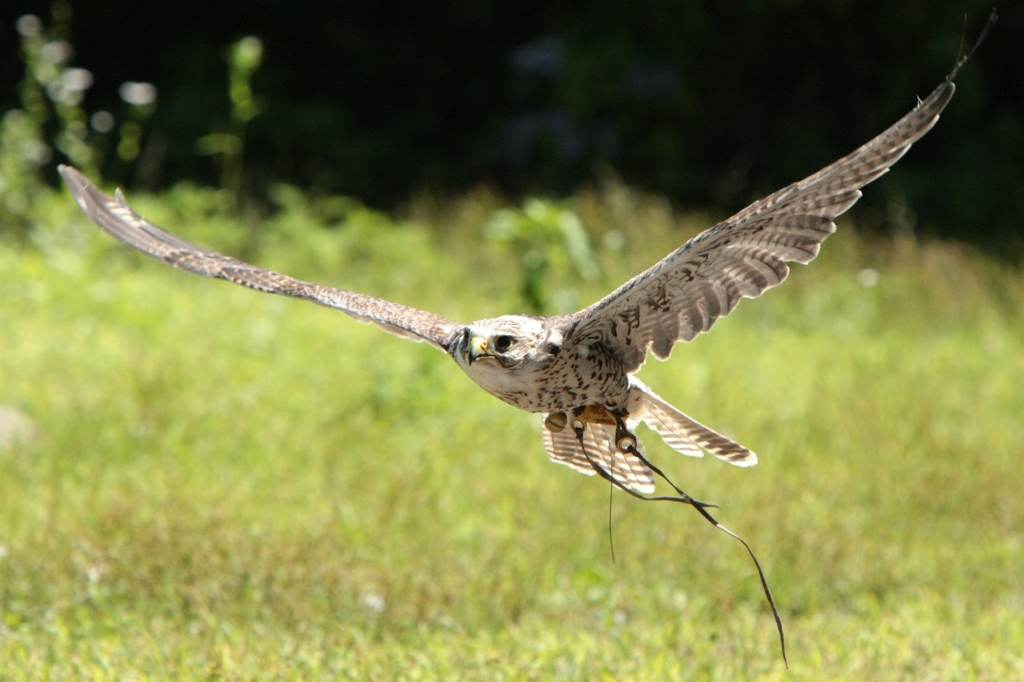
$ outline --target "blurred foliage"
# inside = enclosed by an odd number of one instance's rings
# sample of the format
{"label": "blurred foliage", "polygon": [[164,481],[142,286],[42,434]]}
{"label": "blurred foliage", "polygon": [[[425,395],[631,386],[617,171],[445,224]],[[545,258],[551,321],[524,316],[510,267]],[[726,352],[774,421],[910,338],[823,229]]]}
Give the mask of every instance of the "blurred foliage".
{"label": "blurred foliage", "polygon": [[13,110],[6,113],[0,121],[0,231],[22,230],[28,226],[28,218],[40,187],[37,175],[39,165],[50,155],[50,149],[40,138],[39,129],[32,117],[21,110]]}
{"label": "blurred foliage", "polygon": [[[139,154],[128,164],[132,144],[102,158],[102,174],[113,182],[146,188],[169,186],[184,178],[207,185],[237,185],[258,200],[281,181],[319,193],[352,195],[376,208],[393,208],[421,191],[457,194],[484,183],[507,195],[567,196],[611,168],[630,185],[667,195],[677,207],[717,207],[724,215],[831,162],[891,124],[942,79],[956,56],[967,14],[966,39],[973,39],[992,6],[988,0],[919,0],[858,2],[598,0],[582,8],[565,3],[462,0],[447,2],[252,3],[235,0],[140,3],[133,0],[74,0],[75,49],[97,78],[88,95],[89,109],[114,112]],[[1013,4],[959,80],[957,96],[937,127],[854,210],[863,229],[886,234],[904,230],[1000,246],[1003,254],[1020,254],[1024,207],[1024,93],[1018,82],[1024,70],[1024,12]],[[13,0],[0,6],[0,111],[18,106],[15,20],[27,12],[49,17],[51,0]],[[120,83],[145,80],[159,85],[162,101],[138,137],[118,96]],[[224,69],[223,50],[247,36],[264,46],[259,70]],[[195,151],[202,138],[221,151],[219,168]],[[244,110],[244,166],[234,155]],[[52,184],[56,179],[52,159],[43,173]]]}
{"label": "blurred foliage", "polygon": [[0,122],[0,230],[23,229],[30,223],[33,208],[46,188],[41,181],[39,170],[55,156],[47,139],[52,138],[58,150],[86,173],[95,176],[98,163],[97,156],[87,142],[86,116],[79,105],[92,80],[91,74],[83,69],[75,69],[68,66],[73,50],[66,37],[69,30],[70,6],[65,3],[56,3],[53,8],[54,26],[48,32],[38,17],[31,15],[21,16],[15,25],[20,38],[22,60],[25,66],[24,75],[18,87],[21,108],[7,111]]}
{"label": "blurred foliage", "polygon": [[[546,280],[550,269],[562,270],[570,269],[587,281],[595,281],[601,273],[591,253],[589,237],[576,213],[566,205],[534,198],[527,201],[521,210],[503,209],[496,212],[487,226],[487,235],[490,239],[515,251],[520,261],[522,275],[521,296],[530,314],[550,314],[550,296],[546,289]],[[554,294],[558,300],[556,314],[565,314],[578,310],[578,302],[571,290],[564,289]]]}
{"label": "blurred foliage", "polygon": [[200,155],[219,155],[221,171],[221,188],[231,190],[237,201],[241,201],[242,181],[242,162],[246,128],[250,121],[262,112],[263,106],[253,95],[251,84],[253,76],[261,63],[263,55],[263,45],[257,37],[247,36],[233,45],[228,52],[229,80],[228,92],[231,104],[230,124],[226,132],[213,133],[198,139],[196,149]]}
{"label": "blurred foliage", "polygon": [[[865,237],[844,220],[817,260],[756,301],[748,301],[665,363],[649,362],[640,377],[681,409],[759,452],[754,469],[682,457],[645,431],[647,455],[694,495],[723,505],[720,519],[747,539],[762,558],[787,627],[792,669],[785,670],[756,575],[742,549],[684,508],[641,503],[617,493],[612,513],[617,560],[608,555],[608,486],[550,462],[541,445],[540,420],[486,395],[443,354],[316,306],[182,273],[123,247],[90,223],[67,197],[51,192],[37,201],[31,244],[0,248],[0,430],[0,557],[0,679],[140,679],[795,680],[1015,680],[1024,678],[1024,512],[1020,454],[1024,449],[1024,273],[967,247],[915,238]],[[373,294],[465,321],[509,312],[520,300],[515,249],[496,249],[480,234],[487,217],[504,208],[523,221],[530,203],[515,211],[484,192],[448,201],[421,197],[408,218],[385,214],[348,198],[310,196],[293,186],[274,185],[275,212],[253,236],[228,191],[178,184],[166,194],[129,196],[140,213],[195,242],[308,280]],[[667,201],[606,180],[563,203],[542,202],[539,221],[556,234],[554,217],[572,211],[586,230],[605,282],[572,277],[583,303],[594,301],[710,224],[710,218],[676,213]]]}
{"label": "blurred foliage", "polygon": [[[20,17],[16,25],[22,40],[22,58],[25,64],[25,76],[20,85],[21,102],[26,113],[31,117],[41,133],[48,120],[55,118],[56,127],[52,135],[56,147],[67,159],[90,175],[95,176],[99,163],[99,157],[88,141],[87,115],[81,107],[86,92],[93,84],[93,76],[88,70],[68,66],[74,54],[70,41],[71,5],[63,0],[54,3],[52,10],[54,25],[48,32],[39,19],[31,15]],[[47,162],[52,155],[46,155]]]}
{"label": "blurred foliage", "polygon": [[[51,5],[52,25],[48,30],[42,18],[32,14],[22,14],[14,24],[20,39],[24,76],[18,87],[21,107],[7,111],[0,122],[0,233],[21,232],[32,223],[35,208],[52,190],[42,176],[41,169],[62,162],[70,163],[97,181],[109,143],[107,135],[116,125],[115,116],[101,109],[90,116],[83,105],[86,93],[93,85],[94,77],[90,70],[71,66],[75,53],[71,37],[72,7],[66,0],[59,0]],[[128,106],[128,113],[121,127],[114,167],[130,165],[139,155],[142,133],[141,123],[155,110],[156,88],[148,83],[125,82],[121,86],[119,94]],[[63,158],[55,158],[54,148],[61,154]]]}
{"label": "blurred foliage", "polygon": [[119,130],[120,138],[117,148],[117,156],[125,164],[130,164],[138,158],[142,148],[142,126],[145,120],[151,116],[155,110],[156,88],[149,83],[128,81],[122,84],[119,90],[120,97],[127,105],[127,115]]}

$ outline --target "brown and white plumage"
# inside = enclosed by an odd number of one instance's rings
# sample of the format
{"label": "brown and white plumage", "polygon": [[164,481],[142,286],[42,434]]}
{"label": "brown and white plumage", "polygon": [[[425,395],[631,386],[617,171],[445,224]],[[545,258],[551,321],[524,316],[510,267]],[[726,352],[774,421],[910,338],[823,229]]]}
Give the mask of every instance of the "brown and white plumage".
{"label": "brown and white plumage", "polygon": [[699,456],[706,451],[741,467],[757,462],[755,453],[685,416],[631,376],[643,365],[649,353],[666,360],[677,342],[692,340],[734,309],[742,298],[755,298],[787,278],[789,262],[808,263],[815,258],[823,241],[836,230],[833,220],[856,202],[863,186],[878,178],[933,126],[954,93],[953,79],[964,60],[960,61],[943,83],[894,125],[852,153],[803,180],[774,193],[702,233],[601,300],[572,315],[547,318],[512,315],[463,325],[431,313],[365,295],[300,281],[196,246],[144,220],[128,206],[119,190],[112,199],[73,169],[62,165],[60,173],[85,214],[113,236],[145,254],[191,273],[222,279],[265,292],[306,299],[376,325],[399,336],[426,342],[448,353],[484,389],[512,405],[545,415],[545,448],[553,460],[592,475],[602,467],[618,484],[646,494],[654,489],[653,473],[643,460],[618,447],[615,441],[616,423],[596,414],[616,414],[631,433],[642,420],[682,455]]}

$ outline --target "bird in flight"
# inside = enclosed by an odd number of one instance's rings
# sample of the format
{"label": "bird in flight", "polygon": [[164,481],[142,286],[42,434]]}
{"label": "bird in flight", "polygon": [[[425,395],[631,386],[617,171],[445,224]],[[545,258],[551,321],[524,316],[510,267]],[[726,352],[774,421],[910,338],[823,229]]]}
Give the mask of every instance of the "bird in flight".
{"label": "bird in flight", "polygon": [[[697,501],[675,486],[647,457],[635,427],[643,421],[679,454],[700,457],[705,451],[735,466],[748,467],[758,463],[754,452],[694,420],[662,399],[634,376],[650,354],[667,361],[677,341],[691,341],[733,311],[742,298],[755,298],[787,279],[790,262],[807,264],[816,257],[823,241],[837,229],[833,221],[861,197],[860,188],[880,177],[933,127],[954,93],[954,78],[995,20],[995,12],[971,52],[959,59],[943,83],[892,126],[850,154],[819,171],[760,200],[694,238],[593,305],[570,315],[551,317],[508,315],[465,324],[386,300],[298,280],[198,247],[148,222],[132,210],[119,190],[110,198],[72,167],[62,166],[58,170],[83,212],[111,235],[144,254],[191,273],[221,279],[264,292],[305,299],[445,352],[485,391],[518,408],[542,415],[544,447],[552,460],[588,475],[599,475],[619,489],[644,499],[671,500],[693,505],[707,520],[742,542],[755,562],[785,649],[781,621],[760,566],[746,542],[716,522],[706,510],[713,505]],[[655,474],[664,479],[678,496],[646,497],[655,491]]]}

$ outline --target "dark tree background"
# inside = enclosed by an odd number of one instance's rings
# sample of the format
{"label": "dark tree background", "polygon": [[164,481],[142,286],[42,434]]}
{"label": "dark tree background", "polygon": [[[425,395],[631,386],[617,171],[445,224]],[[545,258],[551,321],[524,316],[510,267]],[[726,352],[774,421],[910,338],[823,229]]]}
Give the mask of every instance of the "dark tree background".
{"label": "dark tree background", "polygon": [[[861,144],[900,117],[942,80],[958,52],[964,13],[968,16],[967,40],[973,40],[991,9],[990,0],[803,1],[799,0],[593,0],[587,3],[475,0],[338,1],[210,0],[72,0],[74,65],[90,69],[97,79],[84,102],[89,110],[123,111],[116,89],[126,80],[153,82],[160,90],[156,112],[145,124],[151,170],[143,182],[159,188],[185,178],[214,185],[219,179],[211,159],[196,154],[196,139],[225,127],[229,118],[225,49],[243,35],[259,36],[266,49],[253,88],[267,107],[249,126],[244,154],[245,186],[257,198],[271,182],[289,181],[316,191],[350,194],[378,207],[392,207],[420,189],[453,194],[484,182],[510,193],[564,194],[612,169],[630,184],[665,194],[681,207],[733,209],[818,169]],[[997,246],[1020,243],[1024,220],[1024,7],[1018,2],[1001,9],[1001,21],[958,81],[958,94],[938,125],[859,206],[859,220],[870,229],[893,230],[892,208],[904,200],[916,213],[916,231]],[[50,23],[50,2],[6,1],[0,9],[0,111],[17,106],[16,85],[22,76],[14,19],[30,11]],[[105,176],[132,186],[140,177],[113,162],[104,167]]]}

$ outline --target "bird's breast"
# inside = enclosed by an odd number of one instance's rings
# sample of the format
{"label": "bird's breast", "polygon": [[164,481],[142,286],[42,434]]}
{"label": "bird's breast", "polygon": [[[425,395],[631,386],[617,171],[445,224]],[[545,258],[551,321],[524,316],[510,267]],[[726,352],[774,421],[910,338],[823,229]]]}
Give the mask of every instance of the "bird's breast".
{"label": "bird's breast", "polygon": [[589,404],[601,404],[624,395],[628,390],[628,377],[615,357],[591,345],[578,349],[582,352],[563,352],[553,361],[528,363],[516,368],[505,368],[493,362],[477,363],[464,368],[473,380],[487,392],[516,407],[531,412],[558,412]]}

